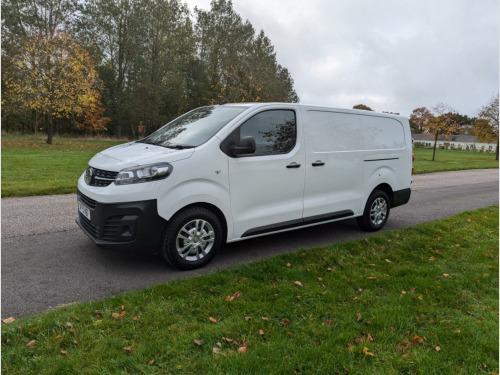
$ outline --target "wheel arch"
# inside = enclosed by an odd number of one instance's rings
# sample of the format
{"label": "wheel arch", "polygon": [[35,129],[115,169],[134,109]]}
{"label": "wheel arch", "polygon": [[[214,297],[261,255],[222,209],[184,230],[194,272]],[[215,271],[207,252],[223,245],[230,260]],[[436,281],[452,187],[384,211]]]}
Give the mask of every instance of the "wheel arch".
{"label": "wheel arch", "polygon": [[389,199],[390,207],[392,208],[394,204],[394,192],[391,186],[387,183],[381,183],[375,187],[370,194],[374,192],[373,191],[378,190],[384,191],[387,195]]}
{"label": "wheel arch", "polygon": [[205,202],[195,202],[183,207],[175,212],[172,217],[176,215],[180,212],[186,209],[193,207],[201,207],[206,209],[212,212],[218,219],[222,227],[223,232],[222,235],[223,242],[226,243],[227,239],[228,228],[228,224],[225,216],[223,212],[216,206],[212,204]]}

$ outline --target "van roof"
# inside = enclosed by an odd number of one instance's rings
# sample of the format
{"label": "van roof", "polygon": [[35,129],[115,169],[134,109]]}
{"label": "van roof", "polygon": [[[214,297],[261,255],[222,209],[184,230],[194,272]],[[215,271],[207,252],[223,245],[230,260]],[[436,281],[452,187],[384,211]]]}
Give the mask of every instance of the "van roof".
{"label": "van roof", "polygon": [[222,105],[227,106],[233,106],[256,107],[272,105],[288,105],[297,106],[303,108],[307,108],[319,110],[329,110],[340,111],[346,113],[360,114],[367,115],[382,117],[387,117],[401,119],[407,119],[407,117],[400,115],[395,114],[372,111],[363,110],[332,107],[313,105],[304,104],[296,103],[274,102],[245,102],[243,103],[227,103]]}

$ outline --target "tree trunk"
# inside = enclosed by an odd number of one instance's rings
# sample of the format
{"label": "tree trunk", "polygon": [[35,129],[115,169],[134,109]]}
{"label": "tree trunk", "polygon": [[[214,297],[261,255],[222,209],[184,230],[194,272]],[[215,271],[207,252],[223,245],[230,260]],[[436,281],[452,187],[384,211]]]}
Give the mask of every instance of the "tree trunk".
{"label": "tree trunk", "polygon": [[499,141],[497,141],[496,152],[496,159],[498,162],[499,158]]}
{"label": "tree trunk", "polygon": [[436,132],[434,143],[433,152],[432,161],[435,161],[435,156],[437,143],[438,135]]}
{"label": "tree trunk", "polygon": [[47,140],[47,144],[52,144],[53,136],[53,123],[52,112],[53,111],[49,110],[48,118],[47,131],[47,136],[48,134]]}

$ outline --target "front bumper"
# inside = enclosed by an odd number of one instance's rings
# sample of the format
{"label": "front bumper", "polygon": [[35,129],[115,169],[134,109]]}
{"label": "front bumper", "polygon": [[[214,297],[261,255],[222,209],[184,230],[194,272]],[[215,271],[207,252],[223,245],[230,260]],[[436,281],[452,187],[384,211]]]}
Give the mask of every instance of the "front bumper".
{"label": "front bumper", "polygon": [[157,253],[161,238],[162,232],[167,222],[157,214],[157,200],[151,200],[116,203],[100,203],[84,195],[78,189],[77,194],[78,202],[86,207],[90,210],[90,220],[79,211],[76,222],[80,227],[93,241],[99,247],[137,252],[143,254],[150,254]]}

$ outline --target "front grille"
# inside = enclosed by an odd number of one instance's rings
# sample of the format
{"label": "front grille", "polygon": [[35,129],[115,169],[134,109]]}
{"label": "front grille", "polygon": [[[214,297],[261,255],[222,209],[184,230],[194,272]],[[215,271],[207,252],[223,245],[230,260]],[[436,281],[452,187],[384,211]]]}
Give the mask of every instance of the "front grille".
{"label": "front grille", "polygon": [[86,218],[83,214],[79,213],[80,224],[95,238],[98,238],[98,229],[91,221]]}
{"label": "front grille", "polygon": [[110,171],[103,170],[95,168],[89,166],[86,172],[86,181],[88,181],[87,178],[90,174],[90,183],[88,182],[87,183],[92,186],[97,186],[102,187],[107,186],[112,183],[118,174],[118,172]]}
{"label": "front grille", "polygon": [[85,204],[88,208],[95,209],[96,205],[96,201],[88,197],[83,194],[80,193],[79,196],[79,200],[80,198],[81,202]]}

